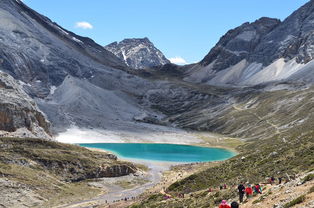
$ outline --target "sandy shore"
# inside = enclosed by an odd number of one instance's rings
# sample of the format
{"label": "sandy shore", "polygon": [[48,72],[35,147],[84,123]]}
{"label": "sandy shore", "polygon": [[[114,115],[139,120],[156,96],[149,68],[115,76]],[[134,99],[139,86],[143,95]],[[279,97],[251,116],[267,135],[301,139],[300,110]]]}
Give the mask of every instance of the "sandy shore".
{"label": "sandy shore", "polygon": [[186,131],[169,127],[150,125],[150,130],[145,132],[137,131],[117,131],[98,129],[81,129],[77,127],[72,127],[66,131],[57,135],[55,138],[57,141],[65,143],[128,143],[165,143],[186,144],[190,144],[194,143],[203,142],[198,137]]}

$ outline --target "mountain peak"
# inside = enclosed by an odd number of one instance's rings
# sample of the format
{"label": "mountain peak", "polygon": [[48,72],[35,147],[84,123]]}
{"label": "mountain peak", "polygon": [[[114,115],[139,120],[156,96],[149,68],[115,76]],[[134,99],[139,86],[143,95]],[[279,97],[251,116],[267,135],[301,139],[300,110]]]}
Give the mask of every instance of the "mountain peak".
{"label": "mountain peak", "polygon": [[151,41],[146,37],[142,38],[131,38],[125,39],[119,42],[114,42],[104,47],[114,54],[119,58],[125,62],[129,67],[136,69],[140,69],[158,66],[170,63],[170,61],[163,55],[161,51],[157,49]]}
{"label": "mountain peak", "polygon": [[207,65],[215,61],[215,70],[219,71],[237,63],[245,58],[252,53],[255,48],[260,42],[264,36],[274,29],[275,27],[279,25],[281,21],[277,19],[265,17],[263,17],[251,23],[247,22],[238,27],[234,29],[229,30],[219,41],[216,45],[207,55],[201,62],[202,65]]}

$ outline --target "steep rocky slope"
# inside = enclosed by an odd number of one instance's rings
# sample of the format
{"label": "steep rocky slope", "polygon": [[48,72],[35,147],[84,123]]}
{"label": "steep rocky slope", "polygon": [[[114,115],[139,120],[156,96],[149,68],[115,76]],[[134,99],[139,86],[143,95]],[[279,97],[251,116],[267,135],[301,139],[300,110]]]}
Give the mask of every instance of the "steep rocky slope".
{"label": "steep rocky slope", "polygon": [[237,28],[230,30],[227,34],[223,36],[217,44],[201,62],[192,66],[185,80],[193,82],[201,82],[216,85],[250,86],[270,82],[286,80],[314,82],[310,72],[313,67],[313,51],[312,47],[313,43],[313,21],[314,1],[312,0],[296,11],[282,22],[276,19],[262,18],[252,23],[246,23]]}
{"label": "steep rocky slope", "polygon": [[30,137],[45,138],[50,139],[51,134],[50,129],[50,123],[39,109],[35,103],[23,90],[19,83],[6,73],[0,72],[0,128],[1,136],[9,136]]}
{"label": "steep rocky slope", "polygon": [[[311,1],[282,22],[275,19],[262,18],[253,23],[247,23],[227,33],[201,63],[182,67],[172,65],[158,66],[154,69],[132,70],[121,60],[89,39],[78,36],[62,28],[45,17],[32,10],[19,1],[1,0],[0,5],[0,60],[1,70],[5,72],[0,74],[0,129],[18,136],[37,137],[49,137],[49,124],[30,97],[34,98],[39,107],[45,112],[53,127],[53,133],[63,132],[74,125],[79,128],[98,129],[118,132],[128,139],[128,132],[135,132],[139,135],[149,135],[162,129],[159,125],[202,131],[211,131],[234,137],[240,137],[251,143],[238,149],[241,154],[222,165],[194,175],[172,185],[167,189],[173,193],[194,193],[221,182],[222,176],[229,183],[235,183],[242,178],[258,183],[267,175],[281,173],[295,174],[313,168],[313,101],[314,89],[312,85],[312,25],[314,1]],[[82,188],[94,193],[84,182],[76,184],[66,182],[106,176],[117,176],[126,174],[134,171],[133,167],[126,163],[117,162],[112,156],[93,153],[77,147],[35,140],[2,139],[0,143],[0,174],[7,179],[0,178],[2,192],[9,190],[26,203],[27,206],[44,206],[45,200],[58,201],[59,196],[70,197],[78,193]],[[188,205],[197,205],[197,199],[202,199],[203,205],[214,204],[224,196],[213,198],[198,195],[184,202]],[[147,54],[147,47],[134,57],[135,67],[142,62],[142,55]],[[175,201],[155,205],[149,198],[147,202],[155,206],[181,206]],[[6,207],[18,202],[9,200],[9,195],[3,194]],[[28,194],[33,200],[24,199],[23,194]],[[255,85],[250,87],[238,87],[244,85]],[[236,87],[219,86],[228,84]]]}
{"label": "steep rocky slope", "polygon": [[114,42],[104,47],[109,51],[110,51],[123,61],[125,64],[134,69],[141,69],[155,67],[171,63],[162,53],[160,50],[158,50],[148,38],[142,38],[137,39],[133,38],[134,39],[125,39],[120,42]]}
{"label": "steep rocky slope", "polygon": [[[178,93],[177,97],[181,94],[188,94],[191,90],[178,87],[166,81],[154,80],[148,80],[130,73],[130,69],[117,57],[89,39],[78,36],[62,28],[45,17],[32,10],[19,1],[3,0],[0,4],[0,14],[3,20],[0,29],[1,44],[0,51],[1,66],[3,71],[11,75],[22,84],[25,91],[35,99],[41,109],[45,112],[52,123],[53,133],[58,133],[74,126],[89,128],[109,129],[115,131],[139,131],[150,132],[150,126],[142,126],[139,121],[147,121],[160,124],[159,119],[165,117],[161,112],[153,110],[147,105],[142,103],[142,98],[147,93],[162,91],[172,88],[174,93]],[[143,39],[149,50],[155,50],[149,40]],[[155,51],[155,55],[160,53]]]}
{"label": "steep rocky slope", "polygon": [[93,73],[101,68],[108,68],[113,67],[121,69],[127,68],[118,58],[90,39],[78,36],[62,28],[48,19],[29,8],[19,0],[15,1],[9,0],[4,0],[0,2],[0,16],[2,20],[0,26],[0,35],[1,39],[0,48],[0,62],[3,71],[8,73],[17,79],[31,86],[25,86],[31,95],[38,97],[44,97],[49,95],[51,87],[60,85],[65,77],[69,75],[85,78],[91,77]]}
{"label": "steep rocky slope", "polygon": [[[22,2],[3,0],[0,5],[5,24],[1,24],[2,37],[6,41],[1,42],[2,66],[4,71],[23,81],[23,86],[29,95],[33,96],[41,109],[45,112],[52,123],[53,133],[63,132],[72,127],[108,130],[118,132],[130,132],[145,133],[154,132],[154,125],[143,125],[143,123],[157,124],[196,130],[212,131],[238,137],[250,139],[262,136],[269,136],[279,131],[285,131],[289,126],[308,119],[303,114],[299,113],[292,117],[284,117],[281,111],[297,107],[300,112],[306,112],[312,104],[311,100],[312,88],[299,82],[299,80],[247,88],[215,87],[206,84],[239,84],[244,75],[251,81],[256,78],[269,82],[275,77],[270,75],[283,73],[297,76],[293,69],[307,63],[303,70],[311,71],[311,62],[282,56],[272,58],[269,62],[276,60],[273,66],[263,68],[268,62],[255,58],[256,63],[252,61],[262,49],[262,45],[271,41],[278,42],[273,48],[289,48],[290,44],[284,44],[274,39],[282,30],[289,35],[291,22],[300,21],[297,26],[305,29],[299,39],[306,39],[304,35],[310,33],[311,27],[307,25],[311,21],[313,0],[311,1],[281,23],[278,19],[262,18],[253,23],[247,23],[227,33],[200,64],[181,67],[170,65],[156,68],[161,70],[151,69],[132,71],[119,59],[102,47],[85,38],[80,37],[63,29],[51,21],[28,8]],[[299,100],[301,94],[307,98],[307,105],[301,105],[301,102],[292,103],[288,100]],[[256,67],[247,68],[248,64],[262,67],[259,73]],[[149,41],[145,40],[129,40],[135,43]],[[290,66],[292,71],[286,70],[285,66]]]}

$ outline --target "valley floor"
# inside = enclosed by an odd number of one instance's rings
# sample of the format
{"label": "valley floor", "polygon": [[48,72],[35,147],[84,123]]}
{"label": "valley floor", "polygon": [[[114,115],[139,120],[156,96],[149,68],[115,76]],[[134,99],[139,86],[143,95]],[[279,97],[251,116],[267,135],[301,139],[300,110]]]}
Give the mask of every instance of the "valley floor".
{"label": "valley floor", "polygon": [[[146,171],[140,172],[134,175],[116,178],[108,178],[91,182],[88,184],[102,189],[104,193],[89,200],[85,200],[65,205],[59,207],[68,207],[73,208],[93,206],[105,206],[113,205],[113,207],[124,207],[129,204],[138,201],[152,193],[160,193],[177,180],[219,163],[220,162],[185,164],[181,163],[165,162],[149,161],[132,159],[127,161],[147,167]],[[160,126],[155,126],[155,130],[162,130],[159,132],[155,131],[150,134],[146,135],[129,132],[120,133],[101,130],[73,128],[64,133],[59,134],[56,138],[59,142],[76,143],[82,143],[86,142],[93,143],[120,142],[162,143],[191,144],[210,147],[221,147],[235,151],[235,148],[244,142],[238,139],[230,138],[215,134],[204,132],[191,132]],[[91,149],[91,150],[103,152],[103,150]]]}
{"label": "valley floor", "polygon": [[110,179],[108,178],[95,182],[89,184],[93,186],[100,187],[103,185],[103,189],[108,191],[108,192],[90,200],[86,200],[63,206],[59,208],[75,208],[92,207],[107,208],[112,207],[119,208],[126,207],[136,202],[139,202],[151,194],[165,193],[165,189],[170,185],[176,181],[212,166],[216,165],[220,162],[204,163],[181,164],[162,162],[149,162],[134,160],[134,162],[145,164],[149,169],[147,173],[142,173],[141,175],[133,176],[128,176]]}

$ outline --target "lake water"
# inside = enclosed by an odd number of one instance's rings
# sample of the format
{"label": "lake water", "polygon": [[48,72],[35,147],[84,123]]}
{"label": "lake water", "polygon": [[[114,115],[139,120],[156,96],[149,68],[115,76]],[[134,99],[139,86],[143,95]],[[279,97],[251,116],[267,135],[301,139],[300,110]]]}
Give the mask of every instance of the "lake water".
{"label": "lake water", "polygon": [[211,148],[195,146],[187,145],[168,144],[144,143],[92,143],[90,144],[78,144],[81,146],[85,147],[101,149],[109,151],[114,153],[120,158],[126,158],[148,160],[160,161],[173,162],[200,162],[217,161],[229,159],[235,155],[235,153],[231,151],[225,149],[217,148]]}

